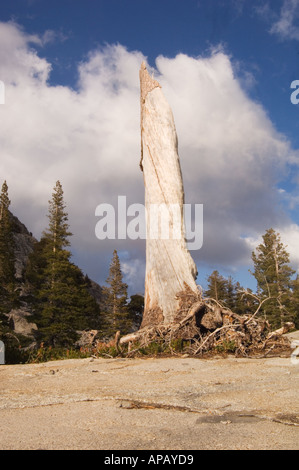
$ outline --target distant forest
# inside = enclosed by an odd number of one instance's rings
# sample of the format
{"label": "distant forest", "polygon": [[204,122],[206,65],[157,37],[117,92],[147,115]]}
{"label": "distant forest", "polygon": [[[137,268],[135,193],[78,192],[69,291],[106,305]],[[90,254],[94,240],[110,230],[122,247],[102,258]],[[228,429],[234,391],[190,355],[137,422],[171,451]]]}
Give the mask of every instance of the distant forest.
{"label": "distant forest", "polygon": [[[78,348],[80,335],[83,331],[94,330],[98,339],[102,341],[109,341],[119,329],[122,335],[135,330],[141,325],[144,299],[140,294],[133,295],[128,299],[128,287],[123,281],[120,261],[116,249],[113,254],[106,286],[100,288],[101,294],[97,297],[93,296],[92,281],[71,261],[70,240],[71,236],[61,183],[57,181],[50,200],[48,215],[49,223],[40,240],[34,243],[21,276],[16,277],[16,244],[7,183],[2,184],[0,199],[0,338],[5,344],[8,351],[18,351],[20,358],[25,357],[22,353],[42,348],[69,350]],[[259,315],[265,318],[274,329],[291,320],[299,329],[299,277],[291,267],[288,253],[278,233],[270,227],[263,236],[263,241],[252,254],[253,268],[252,273],[257,283],[257,292],[246,289],[231,277],[225,278],[215,269],[207,279],[207,289],[203,292],[204,298],[212,298],[222,306],[240,315],[254,313],[260,304]],[[27,336],[15,332],[11,324],[10,313],[15,311],[25,311],[30,317],[30,322],[37,326],[32,335]]]}
{"label": "distant forest", "polygon": [[[34,243],[20,278],[16,276],[16,253],[19,249],[16,245],[14,221],[9,209],[10,203],[6,180],[2,186],[0,198],[0,338],[5,344],[7,349],[18,349],[25,350],[31,346],[56,349],[61,348],[75,348],[82,332],[96,329],[98,337],[107,340],[113,336],[118,329],[124,334],[138,328],[141,322],[143,307],[143,297],[137,294],[128,299],[127,286],[123,281],[120,263],[116,249],[113,254],[106,287],[98,287],[101,295],[93,296],[92,281],[71,260],[70,241],[71,233],[69,229],[68,216],[64,202],[62,185],[57,180],[49,205],[48,217],[49,223],[40,240]],[[34,337],[16,333],[12,327],[11,312],[23,312],[30,315],[30,323],[38,327],[33,331]]]}

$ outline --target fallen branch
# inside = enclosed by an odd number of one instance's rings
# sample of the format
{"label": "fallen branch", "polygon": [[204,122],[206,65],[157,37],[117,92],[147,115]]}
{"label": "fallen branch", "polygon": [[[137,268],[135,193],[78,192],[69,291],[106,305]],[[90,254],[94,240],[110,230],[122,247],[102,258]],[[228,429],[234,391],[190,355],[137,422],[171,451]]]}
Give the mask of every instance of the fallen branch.
{"label": "fallen branch", "polygon": [[117,331],[115,337],[115,347],[117,352],[122,355],[122,351],[119,345],[120,341],[120,331]]}
{"label": "fallen branch", "polygon": [[295,327],[294,323],[290,322],[287,322],[280,328],[274,331],[269,333],[267,337],[267,340],[271,339],[275,339],[283,335],[284,334],[288,333],[291,329],[295,328]]}
{"label": "fallen branch", "polygon": [[230,325],[226,325],[217,329],[208,335],[206,338],[202,343],[199,348],[195,351],[195,354],[198,354],[200,350],[202,350],[204,346],[212,336],[213,336],[222,330],[229,328],[231,328],[231,326]]}
{"label": "fallen branch", "polygon": [[190,309],[187,316],[179,323],[179,326],[183,326],[184,325],[197,314],[202,310],[205,308],[205,302],[203,301],[199,301],[195,303]]}

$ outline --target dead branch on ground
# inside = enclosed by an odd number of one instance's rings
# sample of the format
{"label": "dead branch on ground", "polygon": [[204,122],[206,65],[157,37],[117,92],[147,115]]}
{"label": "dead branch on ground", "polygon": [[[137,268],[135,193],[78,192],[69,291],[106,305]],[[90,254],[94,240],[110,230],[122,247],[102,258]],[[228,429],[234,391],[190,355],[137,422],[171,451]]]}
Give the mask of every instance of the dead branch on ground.
{"label": "dead branch on ground", "polygon": [[[184,351],[193,356],[198,356],[213,352],[222,353],[232,352],[237,356],[249,357],[254,355],[264,357],[276,351],[281,352],[289,349],[290,343],[284,334],[294,328],[294,324],[289,322],[278,330],[272,332],[268,321],[258,316],[262,307],[271,297],[260,300],[255,294],[244,290],[243,295],[251,296],[258,305],[253,314],[238,315],[214,298],[204,298],[201,292],[195,293],[186,286],[184,291],[180,292],[177,298],[180,307],[174,322],[167,324],[160,324],[146,327],[128,335],[116,339],[116,349],[128,358],[135,355],[155,342],[163,345],[165,350],[173,354],[177,352],[174,345],[177,340],[184,342],[185,346]],[[127,344],[131,345],[126,354],[120,347]]]}

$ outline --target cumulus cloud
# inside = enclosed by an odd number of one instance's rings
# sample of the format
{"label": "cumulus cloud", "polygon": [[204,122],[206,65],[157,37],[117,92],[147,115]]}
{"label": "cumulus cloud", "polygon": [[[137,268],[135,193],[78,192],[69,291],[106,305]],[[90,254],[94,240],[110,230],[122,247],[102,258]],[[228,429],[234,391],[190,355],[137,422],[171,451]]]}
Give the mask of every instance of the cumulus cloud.
{"label": "cumulus cloud", "polygon": [[286,139],[276,131],[263,108],[248,98],[234,74],[234,70],[230,59],[226,54],[219,52],[210,57],[195,59],[182,55],[172,59],[161,57],[157,59],[157,66],[161,74],[160,80],[173,107],[178,133],[186,196],[189,202],[199,202],[204,204],[204,244],[199,256],[203,261],[226,264],[244,263],[248,254],[243,238],[237,239],[236,233],[248,234],[259,233],[272,226],[287,224],[288,219],[280,207],[280,196],[274,187],[281,176],[286,174],[288,163],[298,162],[298,153],[292,150]]}
{"label": "cumulus cloud", "polygon": [[286,226],[285,226],[280,229],[281,238],[286,247],[287,250],[290,255],[290,258],[292,265],[299,275],[299,254],[298,250],[299,242],[299,226],[296,224],[291,224]]}
{"label": "cumulus cloud", "polygon": [[[0,43],[1,79],[6,85],[6,104],[0,107],[1,130],[0,139],[1,150],[0,175],[8,181],[13,211],[38,238],[47,223],[47,203],[55,183],[59,179],[63,185],[72,233],[72,246],[76,262],[94,279],[102,283],[106,279],[113,248],[119,250],[127,280],[135,292],[143,289],[145,249],[144,242],[125,240],[100,241],[95,236],[95,209],[98,204],[107,203],[117,206],[117,195],[126,195],[128,204],[142,203],[144,191],[142,174],[139,169],[140,147],[139,71],[141,61],[146,60],[141,51],[129,51],[122,45],[108,45],[93,51],[78,66],[78,82],[75,90],[64,86],[50,86],[49,81],[52,65],[37,53],[36,46],[41,46],[43,38],[27,34],[15,23],[0,23]],[[288,163],[298,164],[298,156],[285,138],[276,131],[263,108],[248,97],[236,75],[230,56],[217,49],[208,57],[194,58],[181,54],[171,59],[161,56],[157,58],[155,74],[174,112],[187,202],[204,204],[204,241],[202,250],[191,253],[199,265],[206,264],[236,267],[248,262],[250,250],[245,237],[255,237],[271,226],[288,227],[291,221],[280,207],[281,195],[275,187],[280,177],[286,174]],[[294,224],[292,231],[295,241],[297,232]]]}
{"label": "cumulus cloud", "polygon": [[126,252],[122,254],[121,266],[122,272],[124,276],[124,281],[131,285],[137,286],[141,285],[140,292],[135,291],[135,293],[143,293],[143,284],[140,283],[140,273],[145,272],[145,261],[142,259],[131,259],[131,254]]}

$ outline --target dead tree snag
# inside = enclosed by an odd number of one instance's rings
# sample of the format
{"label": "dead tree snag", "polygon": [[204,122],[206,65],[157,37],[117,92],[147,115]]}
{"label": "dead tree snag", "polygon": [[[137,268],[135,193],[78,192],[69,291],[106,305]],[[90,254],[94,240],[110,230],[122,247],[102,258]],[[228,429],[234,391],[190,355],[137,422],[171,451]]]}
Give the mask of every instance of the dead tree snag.
{"label": "dead tree snag", "polygon": [[178,154],[177,137],[172,111],[157,81],[150,77],[143,62],[140,72],[141,106],[141,166],[143,171],[145,188],[145,204],[147,220],[146,229],[146,266],[145,289],[145,306],[142,327],[155,325],[172,323],[177,315],[179,307],[177,296],[186,285],[196,294],[197,288],[195,281],[197,273],[195,264],[186,246],[183,215],[184,193],[180,163]]}

